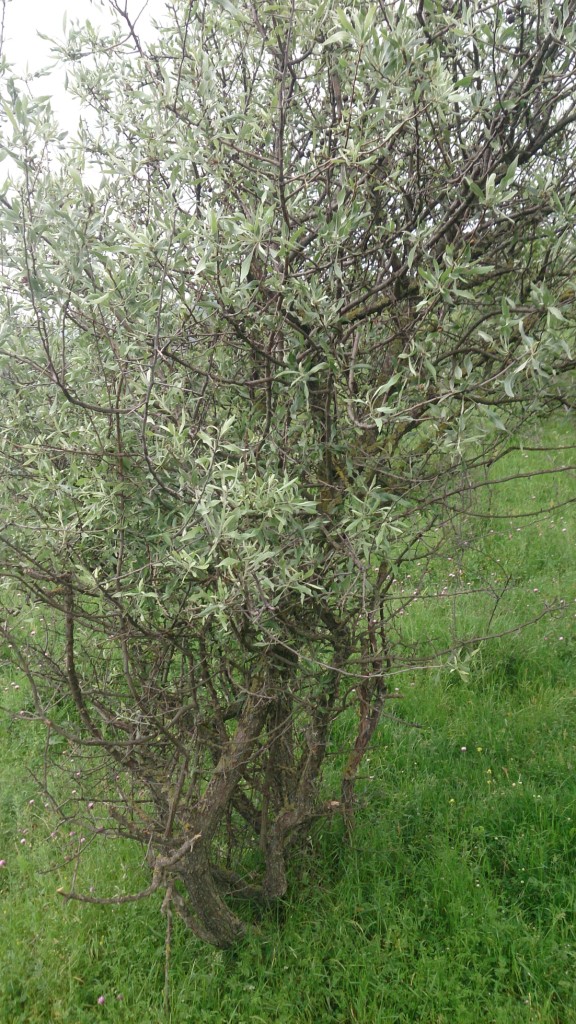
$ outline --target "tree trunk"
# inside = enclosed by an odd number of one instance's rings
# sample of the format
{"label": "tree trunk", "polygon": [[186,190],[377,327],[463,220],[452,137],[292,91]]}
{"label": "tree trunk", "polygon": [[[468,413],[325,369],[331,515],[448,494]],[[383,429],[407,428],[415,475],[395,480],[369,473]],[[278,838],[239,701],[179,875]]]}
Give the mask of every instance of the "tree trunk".
{"label": "tree trunk", "polygon": [[200,842],[192,851],[185,868],[179,875],[186,890],[187,899],[184,903],[176,902],[176,908],[185,922],[199,938],[219,948],[229,948],[244,935],[246,928],[240,918],[231,911],[222,898],[217,886],[204,845]]}

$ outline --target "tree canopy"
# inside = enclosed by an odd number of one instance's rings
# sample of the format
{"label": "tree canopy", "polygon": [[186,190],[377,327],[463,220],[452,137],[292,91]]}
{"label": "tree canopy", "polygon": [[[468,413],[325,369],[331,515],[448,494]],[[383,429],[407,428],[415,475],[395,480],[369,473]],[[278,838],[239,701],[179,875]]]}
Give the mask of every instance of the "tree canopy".
{"label": "tree canopy", "polygon": [[[226,947],[244,932],[226,893],[272,899],[285,893],[287,848],[316,818],[337,813],[352,822],[355,777],[399,670],[422,660],[403,628],[403,614],[436,560],[445,558],[445,538],[491,467],[535,418],[574,400],[576,2],[395,2],[174,0],[150,45],[143,44],[128,7],[113,1],[108,32],[75,23],[55,52],[85,113],[75,137],[61,132],[46,97],[35,98],[4,62],[2,148],[8,170],[1,190],[2,312],[0,359],[2,397],[0,554],[4,636],[34,693],[34,715],[92,760],[91,784],[105,793],[109,815],[97,828],[143,844],[153,879],[146,893],[163,887],[186,923],[204,940]],[[396,581],[408,564],[419,566],[415,593],[400,597]]]}

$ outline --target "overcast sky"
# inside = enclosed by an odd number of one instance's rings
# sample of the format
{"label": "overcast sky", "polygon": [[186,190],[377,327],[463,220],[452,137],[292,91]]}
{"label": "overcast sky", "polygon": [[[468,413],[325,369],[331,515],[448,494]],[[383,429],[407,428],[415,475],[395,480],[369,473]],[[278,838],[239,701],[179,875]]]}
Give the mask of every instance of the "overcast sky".
{"label": "overcast sky", "polygon": [[[64,17],[67,11],[68,22],[89,20],[95,25],[110,23],[111,17],[107,0],[8,0],[6,6],[4,32],[4,54],[20,76],[27,71],[32,72],[50,63],[50,44],[39,37],[39,33],[58,39],[63,39],[65,34]],[[53,107],[65,127],[72,128],[77,116],[74,103],[66,94],[64,88],[64,72],[39,80],[38,84],[33,83],[34,92],[53,95]],[[165,8],[164,0],[129,0],[129,11],[133,19],[141,12],[138,22],[139,33],[145,38],[150,28],[150,19],[161,16]]]}

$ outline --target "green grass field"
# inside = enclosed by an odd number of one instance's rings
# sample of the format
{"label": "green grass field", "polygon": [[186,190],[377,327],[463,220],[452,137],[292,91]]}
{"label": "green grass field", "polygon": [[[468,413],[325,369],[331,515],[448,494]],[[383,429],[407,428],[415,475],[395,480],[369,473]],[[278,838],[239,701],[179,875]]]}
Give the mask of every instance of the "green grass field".
{"label": "green grass field", "polygon": [[[63,902],[55,890],[69,882],[81,834],[51,838],[52,822],[29,768],[41,769],[44,738],[37,727],[0,715],[0,940],[0,1024],[92,1024],[99,1021],[120,1024],[414,1024],[576,1024],[576,516],[569,502],[574,493],[573,473],[510,482],[492,502],[497,525],[473,521],[482,552],[455,544],[452,568],[446,568],[446,599],[425,601],[408,614],[407,631],[417,643],[430,636],[450,638],[456,607],[449,594],[454,587],[475,589],[511,577],[490,628],[503,636],[484,645],[466,665],[466,673],[438,668],[398,677],[404,700],[391,703],[394,713],[423,726],[416,730],[384,718],[360,780],[357,826],[350,844],[338,819],[313,836],[294,870],[289,898],[255,923],[246,941],[230,954],[203,947],[174,922],[167,1007],[164,987],[165,927],[158,900],[110,908]],[[137,889],[144,881],[140,852],[120,842],[86,847],[78,887],[104,893]],[[497,467],[497,476],[566,464],[571,453],[519,453]],[[473,635],[486,627],[487,601],[472,592],[457,612]],[[28,700],[23,681],[7,673],[0,688],[4,706],[18,711]],[[553,600],[564,604],[523,633],[509,632],[520,619],[535,617]],[[575,425],[568,421],[547,432],[548,443],[571,444]],[[542,509],[534,520],[512,518],[514,513]]]}

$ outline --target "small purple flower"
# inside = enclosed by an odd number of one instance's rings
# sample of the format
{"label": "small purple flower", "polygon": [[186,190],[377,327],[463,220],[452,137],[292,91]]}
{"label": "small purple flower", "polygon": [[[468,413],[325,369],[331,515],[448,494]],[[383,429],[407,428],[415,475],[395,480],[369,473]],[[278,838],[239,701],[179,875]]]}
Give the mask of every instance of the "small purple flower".
{"label": "small purple flower", "polygon": [[5,859],[1,859],[0,862],[0,868],[2,868],[6,867],[6,861]]}
{"label": "small purple flower", "polygon": [[104,995],[100,995],[97,1000],[97,1002],[99,1005],[103,1005],[105,1002],[105,997]]}

